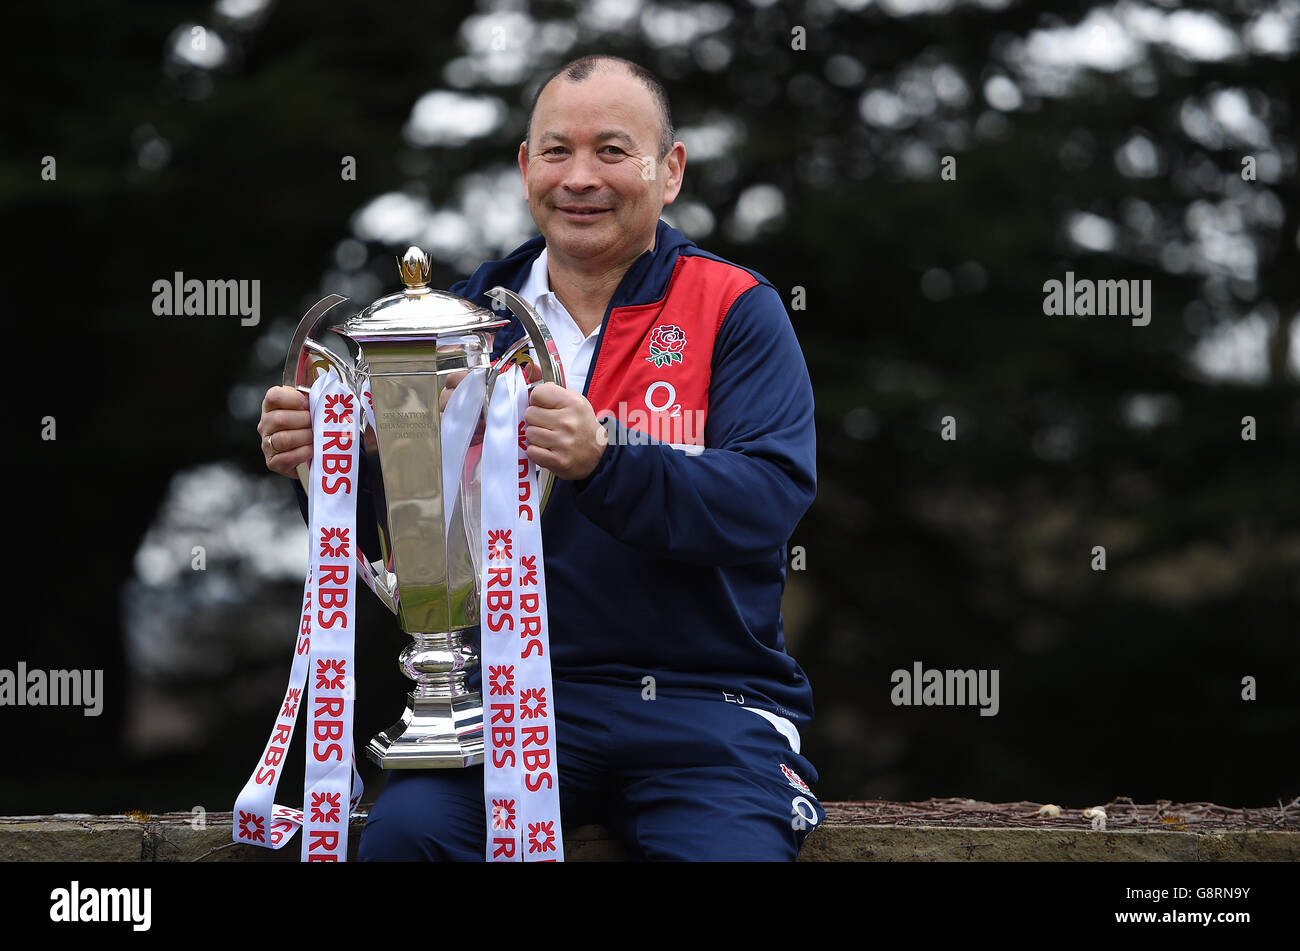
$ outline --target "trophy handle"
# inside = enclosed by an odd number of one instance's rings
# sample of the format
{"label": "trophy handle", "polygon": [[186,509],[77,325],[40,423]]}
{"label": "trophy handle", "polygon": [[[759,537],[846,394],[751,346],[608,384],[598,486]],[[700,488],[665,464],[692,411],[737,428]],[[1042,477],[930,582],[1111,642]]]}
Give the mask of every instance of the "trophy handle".
{"label": "trophy handle", "polygon": [[[542,378],[541,382],[551,382],[563,387],[565,378],[557,347],[543,319],[521,296],[502,286],[497,286],[484,293],[489,297],[506,306],[519,320],[526,334],[510,346],[490,368],[486,380],[488,402],[498,376],[507,369],[525,349],[532,349],[532,360],[537,366]],[[554,481],[554,473],[542,467],[539,478],[540,512],[545,510]]]}
{"label": "trophy handle", "polygon": [[[314,305],[301,320],[296,330],[287,355],[283,379],[284,385],[292,386],[304,393],[309,393],[318,368],[334,367],[353,390],[358,390],[355,354],[349,353],[346,358],[313,339],[316,334],[325,332],[342,322],[342,315],[328,316],[328,312],[348,298],[332,293]],[[361,578],[387,608],[395,614],[398,610],[395,595],[395,576],[388,572],[381,573],[366,559],[358,544],[355,551],[355,569]],[[310,492],[309,464],[303,462],[295,470],[305,491]],[[347,338],[339,337],[346,344]]]}

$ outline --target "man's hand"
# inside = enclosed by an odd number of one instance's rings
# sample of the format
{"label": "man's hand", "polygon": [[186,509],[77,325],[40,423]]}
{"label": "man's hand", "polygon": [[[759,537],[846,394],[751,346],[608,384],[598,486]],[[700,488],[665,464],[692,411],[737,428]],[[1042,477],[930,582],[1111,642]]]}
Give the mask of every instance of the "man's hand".
{"label": "man's hand", "polygon": [[440,394],[440,414],[445,411],[448,403],[456,386],[468,376],[469,370],[459,370],[446,375],[443,379],[443,388]]}
{"label": "man's hand", "polygon": [[268,470],[296,479],[296,466],[310,460],[312,452],[312,434],[308,395],[288,385],[269,388],[263,402],[262,411],[257,430],[261,438],[261,445]]}
{"label": "man's hand", "polygon": [[575,480],[585,478],[594,470],[608,443],[608,433],[598,421],[588,400],[580,394],[552,383],[543,382],[531,390],[530,404],[524,416],[528,444],[527,455],[533,462],[549,470],[560,478]]}

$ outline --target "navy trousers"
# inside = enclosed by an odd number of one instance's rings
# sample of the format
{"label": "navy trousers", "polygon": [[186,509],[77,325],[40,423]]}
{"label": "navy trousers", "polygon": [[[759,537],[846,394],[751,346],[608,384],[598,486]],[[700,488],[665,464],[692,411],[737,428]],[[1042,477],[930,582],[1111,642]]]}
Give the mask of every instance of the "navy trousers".
{"label": "navy trousers", "polygon": [[[718,691],[660,689],[648,700],[642,685],[583,684],[556,680],[554,686],[561,824],[566,830],[598,821],[610,828],[633,857],[641,860],[794,861],[807,834],[823,820],[826,812],[808,787],[817,781],[817,772],[774,724]],[[358,849],[361,861],[485,861],[486,833],[482,766],[465,769],[387,771],[385,785],[370,812]]]}

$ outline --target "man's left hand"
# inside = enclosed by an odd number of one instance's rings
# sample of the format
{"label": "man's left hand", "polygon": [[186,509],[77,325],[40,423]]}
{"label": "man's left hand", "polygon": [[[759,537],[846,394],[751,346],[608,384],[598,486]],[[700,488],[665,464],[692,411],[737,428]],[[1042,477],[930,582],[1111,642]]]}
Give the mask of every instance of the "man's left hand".
{"label": "man's left hand", "polygon": [[608,433],[598,421],[589,401],[580,394],[552,383],[543,382],[533,388],[524,418],[526,425],[527,455],[535,463],[549,470],[558,477],[571,480],[583,479],[594,470],[608,443]]}

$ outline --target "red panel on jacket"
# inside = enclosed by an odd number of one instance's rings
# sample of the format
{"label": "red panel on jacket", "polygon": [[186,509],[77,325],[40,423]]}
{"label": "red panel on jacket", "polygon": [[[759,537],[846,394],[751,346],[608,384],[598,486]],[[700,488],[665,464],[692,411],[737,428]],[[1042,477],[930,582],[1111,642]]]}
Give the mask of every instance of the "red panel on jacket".
{"label": "red panel on jacket", "polygon": [[726,315],[739,296],[758,283],[749,272],[730,264],[702,257],[679,255],[663,299],[650,304],[615,308],[610,315],[589,382],[587,397],[598,417],[612,414],[625,426],[664,442],[703,445],[714,342]]}

